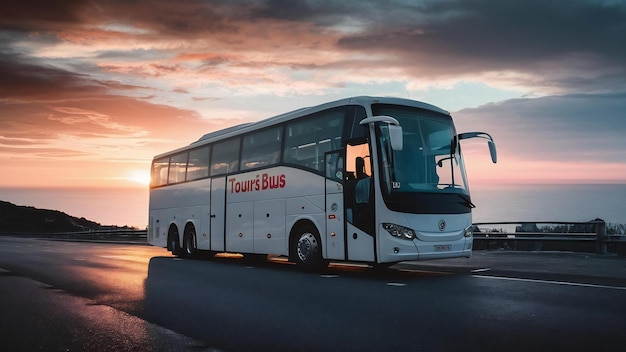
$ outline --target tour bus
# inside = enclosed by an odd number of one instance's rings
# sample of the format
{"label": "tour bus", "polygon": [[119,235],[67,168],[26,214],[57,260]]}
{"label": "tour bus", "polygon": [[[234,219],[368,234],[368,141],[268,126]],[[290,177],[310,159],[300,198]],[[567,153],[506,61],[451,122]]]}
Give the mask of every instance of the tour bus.
{"label": "tour bus", "polygon": [[209,133],[189,145],[154,157],[151,168],[148,238],[150,244],[166,248],[176,256],[191,257],[203,251],[210,253],[226,252],[254,256],[269,255],[282,256],[306,269],[323,268],[331,261],[362,262],[384,267],[397,262],[471,256],[473,239],[471,213],[472,205],[460,144],[461,140],[474,137],[487,139],[492,161],[496,162],[495,145],[491,136],[483,131],[457,134],[449,112],[425,103],[408,99],[381,97],[354,97],[286,113],[257,122],[244,124]]}

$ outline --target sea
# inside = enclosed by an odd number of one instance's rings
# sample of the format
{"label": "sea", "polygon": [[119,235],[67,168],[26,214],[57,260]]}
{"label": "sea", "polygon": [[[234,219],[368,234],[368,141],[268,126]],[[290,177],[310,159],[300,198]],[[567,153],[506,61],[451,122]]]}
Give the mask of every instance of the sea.
{"label": "sea", "polygon": [[562,222],[583,222],[601,219],[610,224],[617,225],[626,224],[626,184],[531,184],[515,185],[507,184],[505,185],[489,185],[471,186],[471,200],[477,206],[473,210],[473,223],[508,222],[524,222],[539,223]]}
{"label": "sea", "polygon": [[129,226],[144,230],[148,223],[148,208],[149,192],[147,188],[25,188],[0,188],[0,200],[23,206],[30,206],[43,209],[59,210],[77,218],[83,217],[89,220],[105,225]]}
{"label": "sea", "polygon": [[[538,223],[561,222],[580,222],[600,219],[612,224],[626,224],[626,184],[526,184],[520,185],[503,184],[499,185],[471,185],[472,202],[477,206],[473,210],[473,223],[513,222],[534,222]],[[61,211],[78,218],[82,217],[105,225],[130,226],[142,229],[148,225],[148,205],[149,193],[147,189],[137,188],[104,189],[90,188],[0,188],[0,199],[14,204]]]}

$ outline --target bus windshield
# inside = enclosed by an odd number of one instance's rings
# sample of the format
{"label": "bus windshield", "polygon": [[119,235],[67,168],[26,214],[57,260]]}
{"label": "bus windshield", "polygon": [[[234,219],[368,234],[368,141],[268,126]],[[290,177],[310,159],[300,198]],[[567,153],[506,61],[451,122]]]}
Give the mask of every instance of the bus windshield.
{"label": "bus windshield", "polygon": [[383,193],[389,195],[407,193],[451,193],[467,195],[468,191],[464,167],[453,124],[449,115],[442,114],[413,107],[381,104],[372,105],[374,115],[384,115],[396,118],[399,122],[403,132],[403,150],[393,150],[389,142],[388,130],[386,124],[379,124],[377,128],[377,139],[380,151],[381,178]]}

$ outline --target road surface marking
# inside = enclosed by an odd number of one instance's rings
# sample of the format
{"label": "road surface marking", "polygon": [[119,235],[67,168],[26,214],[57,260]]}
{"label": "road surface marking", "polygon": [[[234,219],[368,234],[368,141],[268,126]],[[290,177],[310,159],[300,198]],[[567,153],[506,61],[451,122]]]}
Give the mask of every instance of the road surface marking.
{"label": "road surface marking", "polygon": [[388,282],[387,285],[390,286],[399,287],[406,286],[406,284],[402,283]]}
{"label": "road surface marking", "polygon": [[438,276],[448,275],[452,275],[454,273],[450,272],[440,271],[428,270],[406,269],[398,269],[399,272],[412,273],[423,275]]}
{"label": "road surface marking", "polygon": [[492,269],[488,268],[484,268],[480,269],[476,269],[471,271],[472,273],[476,273],[489,271]]}
{"label": "road surface marking", "polygon": [[583,287],[600,288],[622,290],[626,290],[626,287],[615,286],[601,285],[596,284],[580,283],[560,281],[556,281],[535,279],[516,278],[508,277],[489,276],[481,275],[473,275],[473,277],[491,279],[499,280],[518,281],[524,282],[545,283],[550,284],[572,286]]}

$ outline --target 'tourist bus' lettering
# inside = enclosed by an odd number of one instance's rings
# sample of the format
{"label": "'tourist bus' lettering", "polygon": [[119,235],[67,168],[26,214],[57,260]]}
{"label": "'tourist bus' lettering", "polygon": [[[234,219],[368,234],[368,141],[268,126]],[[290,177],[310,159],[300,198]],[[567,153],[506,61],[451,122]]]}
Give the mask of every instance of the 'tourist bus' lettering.
{"label": "'tourist bus' lettering", "polygon": [[271,189],[284,188],[286,185],[286,178],[285,174],[277,175],[271,175],[264,173],[260,175],[257,174],[254,179],[238,181],[235,177],[229,179],[231,186],[231,193],[241,193],[246,192],[259,191]]}

